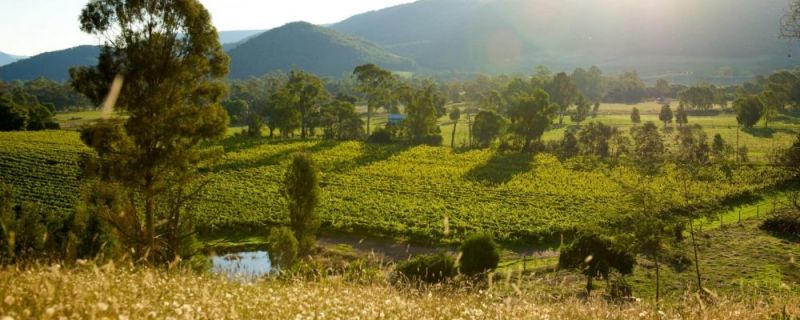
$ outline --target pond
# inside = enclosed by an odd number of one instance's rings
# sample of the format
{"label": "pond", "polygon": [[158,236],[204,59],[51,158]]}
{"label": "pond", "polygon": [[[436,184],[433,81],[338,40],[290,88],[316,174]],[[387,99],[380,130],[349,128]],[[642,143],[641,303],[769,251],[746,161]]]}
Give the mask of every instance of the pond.
{"label": "pond", "polygon": [[220,256],[211,256],[212,266],[211,271],[215,273],[227,275],[230,278],[238,278],[249,279],[261,277],[272,271],[273,267],[267,251],[256,251],[254,252],[241,252],[228,254]]}

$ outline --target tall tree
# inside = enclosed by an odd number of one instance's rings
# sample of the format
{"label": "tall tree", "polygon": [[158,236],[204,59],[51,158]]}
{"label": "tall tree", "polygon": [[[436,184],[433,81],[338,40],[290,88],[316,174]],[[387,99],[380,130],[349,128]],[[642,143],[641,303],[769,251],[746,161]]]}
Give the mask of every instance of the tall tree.
{"label": "tall tree", "polygon": [[559,124],[563,124],[563,118],[569,108],[576,100],[578,95],[578,91],[576,86],[572,79],[565,73],[562,72],[555,75],[553,79],[546,87],[551,100],[554,103],[559,106]]}
{"label": "tall tree", "polygon": [[507,121],[500,115],[492,111],[484,111],[479,112],[476,117],[471,129],[472,133],[478,146],[485,148],[490,146],[494,140],[498,138],[505,130],[507,126]]}
{"label": "tall tree", "polygon": [[652,122],[647,122],[641,127],[635,127],[632,133],[635,142],[633,158],[636,162],[637,166],[645,173],[654,172],[659,169],[664,157],[665,147],[662,135],[658,131],[656,125]]}
{"label": "tall tree", "polygon": [[286,85],[288,93],[296,97],[294,106],[298,111],[300,115],[301,133],[301,138],[304,139],[309,135],[309,124],[311,115],[318,112],[321,104],[328,95],[324,87],[321,79],[314,75],[303,71],[292,71],[290,75],[289,80]]}
{"label": "tall tree", "polygon": [[268,125],[270,129],[270,137],[275,129],[279,129],[282,137],[286,138],[301,126],[301,118],[299,110],[294,107],[298,102],[299,97],[291,92],[288,87],[284,87],[272,94],[266,103],[267,107],[265,108]]}
{"label": "tall tree", "polygon": [[772,90],[766,90],[760,94],[759,98],[762,104],[762,117],[764,120],[764,124],[765,128],[769,128],[769,123],[778,113],[778,111],[782,109],[785,104],[785,99],[781,95]]}
{"label": "tall tree", "polygon": [[660,98],[666,98],[670,96],[672,91],[670,84],[664,79],[658,79],[656,83],[655,89]]}
{"label": "tall tree", "polygon": [[386,107],[392,100],[392,92],[394,85],[394,78],[391,72],[383,69],[374,64],[366,64],[355,68],[353,74],[358,82],[358,87],[362,94],[364,94],[367,101],[367,136],[370,136],[370,129],[372,112],[380,108]]}
{"label": "tall tree", "polygon": [[540,89],[536,89],[532,94],[525,93],[516,95],[511,99],[510,114],[512,121],[512,128],[514,132],[524,140],[523,150],[529,150],[532,140],[539,140],[544,133],[549,127],[554,119],[558,110],[558,106],[550,102],[549,95],[544,91]]}
{"label": "tall tree", "polygon": [[575,109],[570,116],[571,120],[579,125],[589,116],[590,109],[592,104],[586,100],[582,95],[579,95],[575,103],[576,108]]}
{"label": "tall tree", "polygon": [[683,103],[680,103],[676,111],[675,116],[675,121],[682,127],[687,124],[688,124],[688,113],[686,109],[685,108]]}
{"label": "tall tree", "polygon": [[431,141],[426,140],[432,136],[440,136],[440,129],[438,125],[437,105],[443,102],[441,97],[433,85],[429,83],[424,88],[419,89],[408,86],[401,89],[400,99],[404,103],[407,118],[403,121],[410,139],[412,143],[431,143]]}
{"label": "tall tree", "polygon": [[451,137],[451,148],[455,148],[455,143],[456,131],[458,122],[460,119],[461,113],[460,109],[456,106],[453,106],[450,111],[449,116],[450,120],[453,121],[453,131]]}
{"label": "tall tree", "polygon": [[737,111],[737,122],[745,128],[751,128],[761,119],[763,110],[763,105],[760,99],[756,96],[748,96],[737,99],[733,104]]}
{"label": "tall tree", "polygon": [[[198,191],[197,165],[208,155],[198,148],[201,143],[224,136],[229,118],[220,104],[225,92],[224,78],[228,71],[228,58],[222,49],[209,14],[198,0],[169,1],[165,0],[96,0],[88,3],[80,15],[81,30],[106,39],[96,66],[72,69],[73,84],[97,103],[110,92],[110,98],[117,96],[116,107],[126,114],[126,118],[100,122],[81,132],[81,139],[97,152],[101,173],[97,176],[104,182],[118,185],[125,189],[125,203],[131,203],[124,210],[102,217],[112,221],[136,249],[136,253],[153,261],[170,261],[180,253],[181,242],[192,234],[186,230],[191,226],[183,213]],[[108,80],[116,77],[125,81],[114,86]]]}
{"label": "tall tree", "polygon": [[659,120],[663,122],[664,123],[664,127],[665,131],[668,127],[668,124],[672,123],[673,117],[673,113],[669,104],[666,104],[662,106],[662,107],[659,114]]}

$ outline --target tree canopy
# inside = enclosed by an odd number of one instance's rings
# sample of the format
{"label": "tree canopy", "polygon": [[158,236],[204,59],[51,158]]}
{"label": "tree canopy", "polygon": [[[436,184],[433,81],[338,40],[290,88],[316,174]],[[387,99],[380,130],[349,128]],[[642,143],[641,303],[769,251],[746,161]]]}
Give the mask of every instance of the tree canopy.
{"label": "tree canopy", "polygon": [[[108,96],[111,103],[117,97],[115,107],[124,112],[128,118],[100,122],[85,129],[81,135],[82,140],[98,152],[101,181],[125,188],[123,203],[140,204],[144,211],[140,215],[137,205],[128,206],[125,210],[108,214],[104,218],[113,221],[126,236],[127,243],[135,248],[137,253],[154,261],[170,261],[180,253],[181,243],[191,236],[189,221],[182,214],[196,191],[191,187],[197,184],[196,168],[201,159],[209,157],[197,148],[202,142],[221,137],[227,130],[228,116],[220,104],[226,90],[223,80],[228,70],[228,57],[223,51],[207,10],[196,0],[169,1],[163,0],[130,1],[114,0],[99,0],[88,3],[80,15],[81,30],[105,39],[97,67],[81,67],[71,70],[73,86],[93,100],[97,106]],[[121,85],[118,92],[110,92],[115,78]]]}

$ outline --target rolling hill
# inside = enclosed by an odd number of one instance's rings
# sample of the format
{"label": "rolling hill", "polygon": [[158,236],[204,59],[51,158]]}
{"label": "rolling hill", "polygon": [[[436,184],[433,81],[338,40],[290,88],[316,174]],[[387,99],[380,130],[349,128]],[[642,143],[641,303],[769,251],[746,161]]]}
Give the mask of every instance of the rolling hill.
{"label": "rolling hill", "polygon": [[[4,55],[0,51],[0,80],[6,81],[21,80],[25,81],[43,77],[57,81],[63,81],[69,78],[68,70],[73,66],[80,65],[94,65],[99,54],[99,47],[95,46],[80,46],[72,48],[40,54],[29,58],[11,62],[3,66]],[[263,32],[259,30],[244,30],[242,31],[223,31],[219,32],[220,40],[226,46],[234,46],[248,38]],[[11,55],[10,58],[18,58]]]}
{"label": "rolling hill", "polygon": [[268,30],[236,30],[232,31],[218,31],[220,42],[226,52],[231,50],[240,44],[261,33],[262,33]]}
{"label": "rolling hill", "polygon": [[295,22],[263,33],[246,41],[229,52],[231,59],[230,78],[243,78],[260,75],[277,70],[287,71],[296,68],[324,76],[340,76],[350,73],[355,66],[366,63],[376,63],[393,70],[413,70],[414,61],[389,52],[369,42],[322,27],[303,22]]}
{"label": "rolling hill", "polygon": [[25,57],[17,56],[13,55],[2,52],[0,52],[0,67],[14,62],[20,59],[22,59]]}
{"label": "rolling hill", "polygon": [[599,0],[563,1],[535,0],[423,0],[416,2],[358,15],[334,25],[332,29],[366,39],[396,53],[414,59],[423,69],[440,70],[506,72],[529,72],[539,63],[560,70],[568,70],[578,66],[597,65],[610,73],[637,68],[643,75],[687,71],[710,74],[723,67],[732,67],[737,76],[750,76],[796,65],[798,60],[787,58],[787,50],[792,44],[778,38],[778,22],[787,4],[784,0],[711,0],[701,1],[687,0],[621,1]]}
{"label": "rolling hill", "polygon": [[80,65],[95,65],[100,49],[96,46],[79,46],[72,48],[63,50],[44,53],[26,59],[20,60],[0,68],[0,80],[6,81],[21,80],[25,81],[43,77],[57,81],[63,81],[69,78],[68,71],[70,67]]}

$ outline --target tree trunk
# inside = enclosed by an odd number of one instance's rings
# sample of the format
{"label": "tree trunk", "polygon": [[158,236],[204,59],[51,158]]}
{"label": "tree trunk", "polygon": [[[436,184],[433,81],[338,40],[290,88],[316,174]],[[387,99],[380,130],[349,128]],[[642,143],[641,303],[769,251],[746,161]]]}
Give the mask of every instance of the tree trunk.
{"label": "tree trunk", "polygon": [[655,297],[656,304],[658,304],[660,297],[660,270],[659,257],[660,259],[658,252],[656,252],[655,256],[656,276],[656,299]]}
{"label": "tree trunk", "polygon": [[471,114],[467,113],[468,125],[468,146],[471,147],[472,147],[472,125]]}
{"label": "tree trunk", "polygon": [[367,122],[366,124],[367,126],[366,135],[368,139],[370,135],[370,131],[371,113],[371,109],[368,105],[367,110]]}
{"label": "tree trunk", "polygon": [[456,131],[458,119],[457,121],[456,119],[453,125],[453,130],[451,140],[451,148],[455,148],[455,143]]}
{"label": "tree trunk", "polygon": [[306,119],[305,115],[302,115],[301,120],[301,139],[305,140],[307,135],[306,134]]}
{"label": "tree trunk", "polygon": [[587,283],[586,287],[587,295],[587,299],[591,294],[591,292],[593,288],[593,277],[591,273],[588,275],[587,276]]}
{"label": "tree trunk", "polygon": [[151,255],[154,254],[155,246],[155,230],[154,226],[155,202],[155,198],[152,192],[148,188],[145,192],[145,222],[146,226],[145,237],[145,243],[147,247],[150,252],[147,254]]}
{"label": "tree trunk", "polygon": [[693,224],[694,223],[690,222],[690,234],[692,239],[692,243],[694,254],[696,270],[696,278],[698,286],[698,290],[702,290],[702,283],[700,270],[699,265],[699,258],[696,240],[695,233],[693,228]]}

